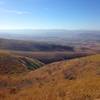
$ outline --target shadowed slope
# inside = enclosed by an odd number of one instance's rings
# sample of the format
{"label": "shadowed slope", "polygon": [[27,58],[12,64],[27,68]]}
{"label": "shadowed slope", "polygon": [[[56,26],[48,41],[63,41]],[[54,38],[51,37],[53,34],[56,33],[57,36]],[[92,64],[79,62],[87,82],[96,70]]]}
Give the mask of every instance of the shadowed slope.
{"label": "shadowed slope", "polygon": [[21,74],[29,71],[30,70],[34,70],[44,65],[44,64],[39,61],[26,57],[21,56],[17,56],[5,53],[0,53],[0,74],[17,74],[21,73]]}

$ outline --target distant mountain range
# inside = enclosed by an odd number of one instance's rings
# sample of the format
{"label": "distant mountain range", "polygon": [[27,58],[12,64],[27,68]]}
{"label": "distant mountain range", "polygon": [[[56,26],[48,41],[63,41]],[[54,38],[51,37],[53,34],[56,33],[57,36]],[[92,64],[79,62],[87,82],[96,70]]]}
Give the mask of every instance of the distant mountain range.
{"label": "distant mountain range", "polygon": [[39,42],[28,41],[22,40],[24,41],[20,40],[6,39],[0,39],[0,49],[6,50],[10,50],[23,51],[74,51],[74,47],[70,46],[65,46],[53,44],[45,43],[41,42],[43,43]]}

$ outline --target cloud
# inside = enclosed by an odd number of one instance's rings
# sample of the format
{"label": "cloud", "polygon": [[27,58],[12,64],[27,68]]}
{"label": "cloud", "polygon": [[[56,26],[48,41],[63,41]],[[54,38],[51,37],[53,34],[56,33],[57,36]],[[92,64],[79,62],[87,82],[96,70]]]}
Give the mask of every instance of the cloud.
{"label": "cloud", "polygon": [[6,13],[10,13],[20,15],[26,15],[31,14],[31,12],[25,11],[21,11],[8,9],[0,9],[1,12]]}

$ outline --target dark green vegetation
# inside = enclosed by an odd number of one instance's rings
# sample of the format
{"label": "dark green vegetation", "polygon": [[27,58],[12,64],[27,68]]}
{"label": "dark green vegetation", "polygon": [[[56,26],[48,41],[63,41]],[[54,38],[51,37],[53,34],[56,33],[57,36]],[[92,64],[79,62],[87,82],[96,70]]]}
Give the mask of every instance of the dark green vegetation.
{"label": "dark green vegetation", "polygon": [[38,69],[39,68],[43,66],[44,64],[41,62],[37,60],[31,58],[25,57],[19,57],[19,61],[27,66],[27,69],[32,70]]}

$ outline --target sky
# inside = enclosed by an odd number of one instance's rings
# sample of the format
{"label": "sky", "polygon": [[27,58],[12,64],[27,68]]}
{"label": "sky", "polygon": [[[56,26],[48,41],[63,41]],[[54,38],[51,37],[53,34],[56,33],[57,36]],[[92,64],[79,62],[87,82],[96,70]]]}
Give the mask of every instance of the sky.
{"label": "sky", "polygon": [[100,0],[0,0],[0,27],[1,31],[3,29],[61,29],[78,30],[100,30]]}

